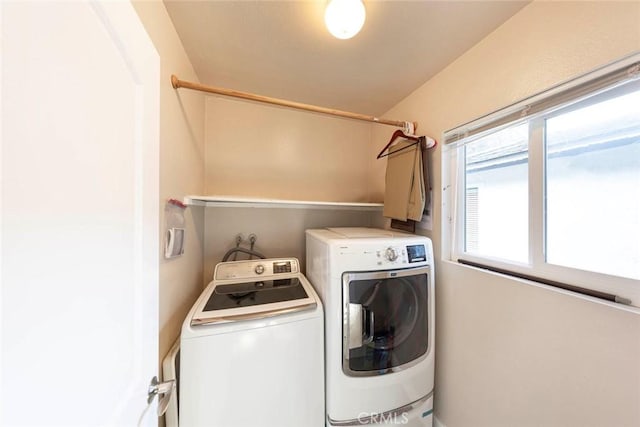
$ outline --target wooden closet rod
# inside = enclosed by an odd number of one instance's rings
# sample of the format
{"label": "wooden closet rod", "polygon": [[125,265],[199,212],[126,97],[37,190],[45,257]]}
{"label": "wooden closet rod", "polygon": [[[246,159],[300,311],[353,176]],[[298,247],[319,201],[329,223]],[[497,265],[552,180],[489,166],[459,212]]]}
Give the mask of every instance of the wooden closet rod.
{"label": "wooden closet rod", "polygon": [[[171,75],[171,83],[174,89],[185,88],[215,94],[245,99],[260,102],[304,110],[348,118],[353,119],[366,121],[388,125],[405,128],[405,122],[385,119],[367,115],[349,112],[328,108],[301,103],[275,98],[244,92],[211,86],[180,80],[176,75]],[[414,131],[417,127],[417,123],[413,121]]]}

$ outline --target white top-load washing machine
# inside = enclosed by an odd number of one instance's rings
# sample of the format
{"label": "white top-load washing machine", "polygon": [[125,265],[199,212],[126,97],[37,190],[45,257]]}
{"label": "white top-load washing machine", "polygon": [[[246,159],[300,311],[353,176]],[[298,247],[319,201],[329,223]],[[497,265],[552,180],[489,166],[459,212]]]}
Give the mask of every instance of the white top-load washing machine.
{"label": "white top-load washing machine", "polygon": [[179,396],[179,422],[181,427],[324,426],[324,382],[323,313],[322,304],[313,288],[300,271],[299,262],[294,258],[280,259],[263,259],[220,263],[215,267],[214,278],[193,306],[182,327]]}
{"label": "white top-load washing machine", "polygon": [[324,304],[325,315],[326,395],[327,424],[333,426],[366,424],[383,425],[432,426],[434,374],[434,284],[432,243],[427,237],[386,230],[366,228],[334,228],[306,231],[307,276],[318,291]]}

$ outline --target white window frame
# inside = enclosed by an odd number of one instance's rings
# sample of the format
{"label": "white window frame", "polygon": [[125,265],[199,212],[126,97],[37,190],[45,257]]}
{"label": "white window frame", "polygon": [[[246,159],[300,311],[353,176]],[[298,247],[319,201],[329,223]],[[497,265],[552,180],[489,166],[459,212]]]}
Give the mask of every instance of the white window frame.
{"label": "white window frame", "polygon": [[[640,85],[640,54],[636,54],[574,80],[567,82],[535,96],[479,119],[445,132],[442,139],[445,143],[442,159],[443,175],[443,255],[452,261],[464,260],[498,270],[511,272],[515,275],[529,276],[553,282],[617,295],[617,302],[640,307],[640,280],[621,277],[547,263],[545,259],[545,169],[546,145],[544,139],[546,119],[599,102],[612,96],[617,90],[611,88],[634,80],[633,86]],[[529,122],[528,162],[529,240],[529,258],[527,263],[519,263],[465,252],[465,174],[464,145],[484,136],[504,128],[513,126],[524,121]],[[617,81],[601,81],[613,74],[617,74]],[[628,75],[627,79],[621,76],[620,70]],[[532,105],[539,109],[531,114]],[[594,250],[605,250],[594,246]],[[600,85],[592,83],[600,80]]]}

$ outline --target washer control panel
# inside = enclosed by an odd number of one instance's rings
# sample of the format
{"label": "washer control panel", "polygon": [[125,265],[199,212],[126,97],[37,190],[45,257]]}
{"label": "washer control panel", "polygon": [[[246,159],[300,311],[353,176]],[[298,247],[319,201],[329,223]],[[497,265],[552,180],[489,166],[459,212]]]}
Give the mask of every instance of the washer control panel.
{"label": "washer control panel", "polygon": [[292,258],[286,259],[262,259],[241,261],[223,262],[216,265],[214,276],[215,280],[242,279],[249,279],[257,277],[263,277],[288,274],[300,273],[298,259]]}

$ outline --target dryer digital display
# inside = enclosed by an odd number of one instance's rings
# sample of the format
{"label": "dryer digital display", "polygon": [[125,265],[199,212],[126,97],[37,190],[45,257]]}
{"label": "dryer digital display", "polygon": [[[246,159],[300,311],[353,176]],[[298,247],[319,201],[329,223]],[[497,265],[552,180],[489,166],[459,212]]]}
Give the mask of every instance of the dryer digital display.
{"label": "dryer digital display", "polygon": [[424,245],[411,245],[407,247],[408,261],[410,263],[418,262],[422,262],[426,261],[426,251]]}

